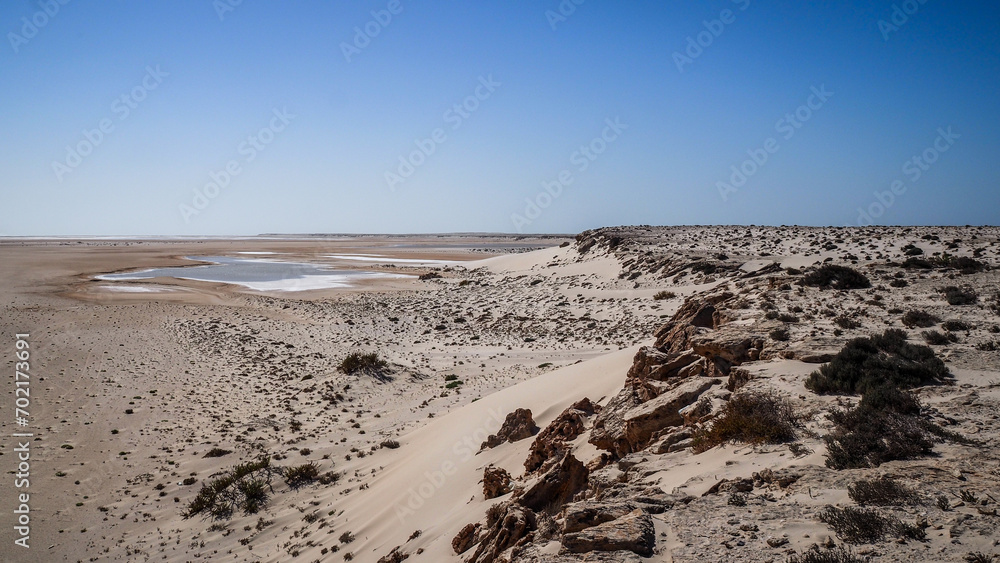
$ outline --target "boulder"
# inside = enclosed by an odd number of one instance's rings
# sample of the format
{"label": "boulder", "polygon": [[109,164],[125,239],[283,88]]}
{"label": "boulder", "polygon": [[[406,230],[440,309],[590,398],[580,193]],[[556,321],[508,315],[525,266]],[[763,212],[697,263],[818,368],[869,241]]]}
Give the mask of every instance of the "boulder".
{"label": "boulder", "polygon": [[563,514],[564,523],[563,528],[563,533],[572,533],[610,521],[614,520],[629,514],[640,508],[637,504],[629,501],[621,503],[612,503],[589,501],[583,501],[576,503],[568,504],[564,507]]}
{"label": "boulder", "polygon": [[629,514],[614,520],[590,527],[578,532],[564,534],[562,541],[563,550],[569,553],[585,553],[595,551],[629,551],[644,557],[652,557],[655,544],[655,531],[651,516],[641,510],[637,509]]}
{"label": "boulder", "polygon": [[537,470],[546,470],[549,461],[559,459],[567,449],[566,443],[575,439],[584,432],[586,419],[600,410],[600,406],[591,402],[587,397],[568,408],[541,432],[536,437],[530,448],[528,456],[524,463],[526,473],[531,473]]}
{"label": "boulder", "polygon": [[466,563],[491,563],[502,561],[501,554],[509,548],[529,543],[532,538],[532,533],[536,528],[537,524],[535,515],[533,511],[519,504],[507,501],[494,505],[487,512],[487,522],[481,538],[475,551]]}
{"label": "boulder", "polygon": [[532,412],[528,409],[517,409],[513,412],[508,414],[503,424],[497,434],[489,436],[486,441],[482,444],[480,451],[496,447],[505,442],[513,443],[532,436],[536,434],[539,429],[532,419]]}
{"label": "boulder", "polygon": [[556,464],[533,483],[529,485],[516,499],[518,503],[534,511],[554,513],[559,511],[564,504],[573,500],[574,496],[587,486],[589,472],[583,463],[568,453]]}
{"label": "boulder", "polygon": [[477,522],[468,524],[452,539],[452,548],[456,554],[461,554],[468,550],[473,545],[478,542],[481,524]]}
{"label": "boulder", "polygon": [[511,492],[511,475],[504,469],[490,465],[484,471],[483,481],[484,497],[488,500],[504,495]]}
{"label": "boulder", "polygon": [[677,385],[674,389],[629,410],[623,416],[625,442],[628,446],[628,452],[617,451],[618,455],[642,450],[648,445],[653,434],[667,427],[683,425],[684,419],[679,410],[696,402],[700,396],[714,385],[722,382],[720,380],[699,378],[691,378]]}

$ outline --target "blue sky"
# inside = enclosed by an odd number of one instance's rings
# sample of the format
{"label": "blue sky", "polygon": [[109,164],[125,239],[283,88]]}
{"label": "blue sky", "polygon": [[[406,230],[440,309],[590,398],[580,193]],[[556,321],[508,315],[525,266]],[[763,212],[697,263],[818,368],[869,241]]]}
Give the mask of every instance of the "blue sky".
{"label": "blue sky", "polygon": [[832,3],[744,0],[718,0],[698,3],[581,1],[449,1],[281,2],[222,0],[164,2],[13,0],[0,3],[0,182],[2,235],[255,234],[260,233],[505,231],[570,233],[615,224],[997,224],[1000,213],[1000,9],[995,2],[920,0]]}

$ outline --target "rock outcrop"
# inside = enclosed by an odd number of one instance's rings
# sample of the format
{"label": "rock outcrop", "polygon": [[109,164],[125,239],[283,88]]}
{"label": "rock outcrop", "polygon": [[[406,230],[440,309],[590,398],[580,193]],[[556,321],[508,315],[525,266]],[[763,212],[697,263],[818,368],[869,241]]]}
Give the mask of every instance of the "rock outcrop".
{"label": "rock outcrop", "polygon": [[717,412],[723,401],[697,402],[703,394],[725,381],[729,381],[732,368],[744,362],[759,358],[765,342],[764,337],[748,336],[743,328],[723,326],[727,319],[721,305],[734,297],[729,292],[688,299],[671,319],[656,332],[656,345],[639,349],[627,374],[624,387],[595,417],[589,442],[619,458],[631,453],[643,450],[673,427],[700,422]]}
{"label": "rock outcrop", "polygon": [[577,532],[565,534],[562,539],[562,546],[565,551],[571,553],[584,553],[594,551],[630,551],[644,557],[652,556],[655,543],[655,531],[651,516],[641,510],[638,509],[622,517],[587,528]]}
{"label": "rock outcrop", "polygon": [[600,410],[600,406],[592,402],[588,398],[584,398],[563,411],[556,419],[537,435],[529,450],[529,454],[524,463],[526,473],[548,469],[549,462],[559,459],[567,450],[566,443],[575,439],[584,432],[586,419]]}
{"label": "rock outcrop", "polygon": [[529,543],[532,538],[532,532],[538,527],[535,512],[517,503],[508,501],[492,506],[487,512],[487,519],[485,529],[475,551],[466,563],[492,563],[500,560],[501,554],[509,548]]}
{"label": "rock outcrop", "polygon": [[504,469],[490,465],[484,470],[483,483],[484,495],[487,500],[501,496],[511,492],[511,475]]}
{"label": "rock outcrop", "polygon": [[535,435],[539,429],[533,420],[531,410],[520,408],[507,415],[503,424],[497,434],[489,436],[485,442],[481,445],[481,450],[490,449],[496,447],[505,442],[512,443]]}
{"label": "rock outcrop", "polygon": [[460,555],[465,552],[479,541],[479,533],[481,529],[481,524],[477,522],[468,524],[452,539],[452,547],[455,553]]}
{"label": "rock outcrop", "polygon": [[571,454],[566,454],[559,463],[555,464],[545,473],[525,489],[516,499],[518,503],[537,512],[558,512],[565,503],[572,501],[576,494],[587,487],[589,472],[584,464]]}

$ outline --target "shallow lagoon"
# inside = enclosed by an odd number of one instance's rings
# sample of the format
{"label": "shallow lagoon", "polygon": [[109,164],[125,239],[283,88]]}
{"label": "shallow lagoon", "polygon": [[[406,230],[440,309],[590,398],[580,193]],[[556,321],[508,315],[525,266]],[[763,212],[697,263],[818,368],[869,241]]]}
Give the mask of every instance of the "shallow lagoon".
{"label": "shallow lagoon", "polygon": [[335,270],[323,265],[303,262],[292,262],[255,258],[213,257],[184,257],[190,260],[211,263],[206,265],[179,267],[156,268],[142,271],[100,275],[97,279],[109,281],[129,281],[168,277],[192,280],[237,284],[257,291],[299,291],[351,287],[361,280],[414,277],[409,275],[353,270]]}

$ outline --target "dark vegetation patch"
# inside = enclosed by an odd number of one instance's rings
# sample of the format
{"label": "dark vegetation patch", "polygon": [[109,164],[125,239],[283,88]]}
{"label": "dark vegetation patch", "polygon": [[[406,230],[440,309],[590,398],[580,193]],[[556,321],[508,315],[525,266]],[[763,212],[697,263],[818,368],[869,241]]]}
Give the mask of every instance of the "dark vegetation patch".
{"label": "dark vegetation patch", "polygon": [[790,340],[790,334],[788,329],[782,327],[780,328],[776,328],[770,331],[769,334],[770,338],[776,341],[782,342]]}
{"label": "dark vegetation patch", "polygon": [[854,289],[863,289],[871,287],[869,279],[863,274],[849,267],[827,264],[805,275],[802,279],[802,285],[827,289],[849,290]]}
{"label": "dark vegetation patch", "polygon": [[221,457],[232,453],[232,451],[225,449],[216,447],[208,451],[202,458],[212,458]]}
{"label": "dark vegetation patch", "polygon": [[830,549],[820,550],[817,545],[816,550],[811,550],[799,555],[794,555],[789,559],[789,563],[866,563],[871,560],[856,555],[849,550],[839,546]]}
{"label": "dark vegetation patch", "polygon": [[205,484],[197,495],[188,505],[182,515],[185,519],[200,514],[205,514],[216,520],[229,519],[237,510],[247,515],[257,513],[265,507],[273,490],[271,485],[272,479],[279,470],[270,464],[270,457],[266,455],[257,460],[236,465],[221,476]]}
{"label": "dark vegetation patch", "polygon": [[949,304],[957,306],[962,305],[971,305],[978,302],[978,296],[974,289],[967,287],[948,286],[940,290]]}
{"label": "dark vegetation patch", "polygon": [[901,321],[907,328],[927,328],[935,325],[940,322],[940,318],[923,310],[910,310],[903,315]]}
{"label": "dark vegetation patch", "polygon": [[965,275],[973,274],[989,269],[986,264],[970,257],[956,257],[947,255],[939,257],[931,257],[927,258],[912,256],[908,257],[902,264],[902,268],[923,270],[942,269],[956,270]]}
{"label": "dark vegetation patch", "polygon": [[949,374],[945,365],[928,346],[910,344],[906,340],[906,333],[897,329],[888,329],[883,334],[852,339],[833,359],[807,378],[806,387],[819,394],[831,393],[858,394],[870,388],[888,384],[895,387],[906,388],[942,383]]}
{"label": "dark vegetation patch", "polygon": [[791,441],[795,438],[795,418],[792,406],[786,399],[773,392],[751,392],[734,395],[725,406],[710,428],[700,431],[695,437],[694,448],[696,452],[701,452],[723,443],[736,442],[758,445],[780,443]]}
{"label": "dark vegetation patch", "polygon": [[912,489],[908,488],[889,476],[882,476],[869,480],[859,480],[848,487],[848,494],[853,501],[862,506],[901,506],[915,503],[918,497],[917,493]]}
{"label": "dark vegetation patch", "polygon": [[345,374],[352,375],[360,374],[373,376],[382,379],[387,378],[388,364],[385,360],[381,359],[377,353],[362,353],[354,352],[345,357],[338,366],[338,369]]}

